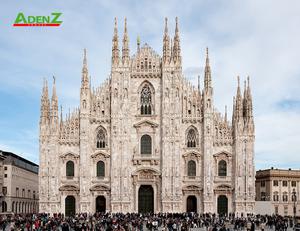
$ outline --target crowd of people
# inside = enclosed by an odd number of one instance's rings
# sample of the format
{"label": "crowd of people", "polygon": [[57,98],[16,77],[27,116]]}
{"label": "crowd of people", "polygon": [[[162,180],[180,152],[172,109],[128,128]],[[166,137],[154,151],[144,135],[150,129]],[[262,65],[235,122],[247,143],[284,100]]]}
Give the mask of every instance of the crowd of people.
{"label": "crowd of people", "polygon": [[277,231],[286,231],[288,227],[293,227],[293,219],[290,217],[283,217],[278,215],[268,216],[255,215],[240,216],[238,217],[233,214],[226,216],[220,216],[213,214],[181,213],[169,213],[147,214],[129,213],[125,214],[121,213],[101,213],[89,214],[84,213],[66,217],[62,214],[55,214],[51,216],[48,214],[32,214],[0,215],[0,230],[7,231],[11,230],[38,231],[57,231],[85,231],[100,230],[135,231],[158,230],[175,231],[179,230],[186,231],[195,228],[201,228],[207,231],[228,231],[232,230],[241,231],[252,231],[259,230],[263,231],[268,228]]}

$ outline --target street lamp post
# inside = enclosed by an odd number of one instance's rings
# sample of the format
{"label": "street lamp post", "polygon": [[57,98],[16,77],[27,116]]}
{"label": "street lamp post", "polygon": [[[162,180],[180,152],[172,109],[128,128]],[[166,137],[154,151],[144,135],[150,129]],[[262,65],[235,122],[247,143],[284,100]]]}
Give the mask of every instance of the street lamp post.
{"label": "street lamp post", "polygon": [[296,192],[294,188],[292,193],[293,203],[294,201],[293,207],[294,221],[294,225],[295,227],[296,219],[296,199],[297,201]]}

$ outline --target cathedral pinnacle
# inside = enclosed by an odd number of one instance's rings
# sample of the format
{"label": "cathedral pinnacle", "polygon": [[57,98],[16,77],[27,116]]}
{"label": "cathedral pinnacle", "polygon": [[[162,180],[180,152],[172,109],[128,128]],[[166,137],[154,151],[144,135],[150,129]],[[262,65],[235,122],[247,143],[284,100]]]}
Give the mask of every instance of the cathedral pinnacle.
{"label": "cathedral pinnacle", "polygon": [[170,38],[168,32],[168,27],[167,22],[168,24],[168,20],[169,19],[165,18],[165,27],[163,41],[163,59],[164,63],[169,63],[171,55],[170,44]]}
{"label": "cathedral pinnacle", "polygon": [[46,79],[44,79],[43,86],[42,94],[41,99],[41,107],[40,124],[43,125],[47,125],[49,123],[50,115],[50,103],[48,95],[48,84]]}
{"label": "cathedral pinnacle", "polygon": [[206,48],[206,57],[205,72],[204,81],[205,89],[211,88],[211,71],[209,61],[209,57],[208,48]]}
{"label": "cathedral pinnacle", "polygon": [[249,97],[252,101],[251,91],[250,84],[250,78],[248,75],[247,80],[247,93],[248,99]]}
{"label": "cathedral pinnacle", "polygon": [[240,78],[238,75],[237,80],[238,78],[238,84],[236,98],[235,115],[237,117],[237,121],[238,119],[243,117],[243,100],[241,95],[240,82]]}
{"label": "cathedral pinnacle", "polygon": [[247,88],[246,79],[244,82],[244,99],[248,98],[247,97]]}
{"label": "cathedral pinnacle", "polygon": [[114,21],[114,36],[118,36],[117,22],[117,18],[115,16]]}
{"label": "cathedral pinnacle", "polygon": [[86,49],[84,49],[83,60],[82,76],[81,85],[82,88],[89,88],[89,79],[88,74],[87,59],[87,53]]}
{"label": "cathedral pinnacle", "polygon": [[57,100],[56,89],[56,79],[54,75],[53,78],[53,84],[52,97],[52,101],[55,100]]}
{"label": "cathedral pinnacle", "polygon": [[58,121],[58,99],[56,93],[56,80],[54,75],[53,78],[53,88],[52,92],[51,109],[51,123],[55,126]]}
{"label": "cathedral pinnacle", "polygon": [[113,45],[112,46],[112,64],[115,65],[119,63],[119,55],[118,38],[118,34],[117,23],[117,19],[115,16],[115,20],[114,33],[112,41]]}
{"label": "cathedral pinnacle", "polygon": [[178,26],[178,17],[176,17],[175,19],[176,25],[175,32],[178,36],[179,31]]}
{"label": "cathedral pinnacle", "polygon": [[43,87],[42,98],[44,99],[48,99],[48,84],[46,79],[44,77]]}
{"label": "cathedral pinnacle", "polygon": [[240,82],[240,78],[241,77],[237,76],[238,83],[237,92],[237,96],[240,96],[241,97]]}
{"label": "cathedral pinnacle", "polygon": [[164,32],[166,36],[168,33],[168,19],[166,16],[165,21],[165,29]]}
{"label": "cathedral pinnacle", "polygon": [[177,16],[175,20],[176,22],[176,23],[174,39],[173,52],[172,57],[175,64],[181,65],[181,50],[180,46],[179,29],[178,22],[178,18]]}
{"label": "cathedral pinnacle", "polygon": [[124,29],[123,41],[122,54],[122,62],[124,63],[129,61],[129,41],[127,29],[127,19],[125,16]]}
{"label": "cathedral pinnacle", "polygon": [[125,16],[124,22],[125,26],[124,27],[124,33],[127,34],[127,18]]}
{"label": "cathedral pinnacle", "polygon": [[87,67],[87,61],[86,48],[84,48],[84,52],[83,65],[85,67]]}
{"label": "cathedral pinnacle", "polygon": [[206,66],[209,66],[209,54],[208,47],[206,47]]}
{"label": "cathedral pinnacle", "polygon": [[248,112],[248,117],[251,118],[253,117],[253,113],[252,102],[252,98],[250,84],[250,78],[248,75],[247,80],[247,96]]}

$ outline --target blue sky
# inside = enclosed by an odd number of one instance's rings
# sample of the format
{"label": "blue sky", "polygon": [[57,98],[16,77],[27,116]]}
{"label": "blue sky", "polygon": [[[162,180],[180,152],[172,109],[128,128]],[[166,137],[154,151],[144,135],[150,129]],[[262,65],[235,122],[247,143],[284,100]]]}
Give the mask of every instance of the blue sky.
{"label": "blue sky", "polygon": [[[300,2],[296,0],[285,1],[267,0],[241,1],[192,1],[140,1],[83,1],[75,0],[57,1],[27,1],[6,0],[1,2],[0,11],[0,149],[14,152],[37,163],[38,163],[38,127],[42,84],[45,77],[51,83],[53,74],[56,78],[59,101],[65,112],[78,105],[83,48],[87,48],[89,70],[92,80],[92,85],[96,87],[108,77],[110,69],[111,45],[114,16],[118,18],[120,37],[123,32],[124,17],[127,17],[131,54],[136,51],[136,39],[139,35],[142,43],[147,43],[160,53],[162,49],[162,36],[165,16],[169,18],[169,31],[174,34],[175,16],[179,16],[184,75],[195,84],[199,73],[203,82],[203,69],[205,54],[205,47],[209,46],[213,80],[215,105],[222,113],[226,104],[231,114],[232,98],[236,91],[236,76],[240,74],[242,81],[250,74],[253,97],[256,132],[255,160],[257,169],[268,168],[272,166],[280,168],[299,168],[300,160],[300,92]],[[57,28],[15,28],[11,26],[19,12],[29,15],[49,15],[53,12],[62,12],[63,24]]]}

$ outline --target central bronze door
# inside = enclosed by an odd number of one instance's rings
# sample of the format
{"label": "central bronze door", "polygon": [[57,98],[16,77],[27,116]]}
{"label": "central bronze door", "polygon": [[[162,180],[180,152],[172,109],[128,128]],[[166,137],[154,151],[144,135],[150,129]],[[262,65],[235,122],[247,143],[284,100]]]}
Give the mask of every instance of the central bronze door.
{"label": "central bronze door", "polygon": [[187,212],[195,212],[196,214],[197,210],[197,200],[196,196],[188,196],[187,199]]}
{"label": "central bronze door", "polygon": [[104,196],[98,196],[96,199],[96,212],[104,212],[105,214],[106,210],[106,200]]}
{"label": "central bronze door", "polygon": [[65,215],[66,217],[70,216],[75,215],[75,204],[76,206],[75,197],[73,196],[67,196],[65,199]]}
{"label": "central bronze door", "polygon": [[141,185],[139,189],[138,196],[138,212],[141,213],[149,213],[154,212],[154,194],[153,189],[151,185]]}
{"label": "central bronze door", "polygon": [[228,198],[224,195],[220,195],[218,198],[217,206],[218,210],[218,214],[224,216],[222,215],[227,215],[228,211]]}

